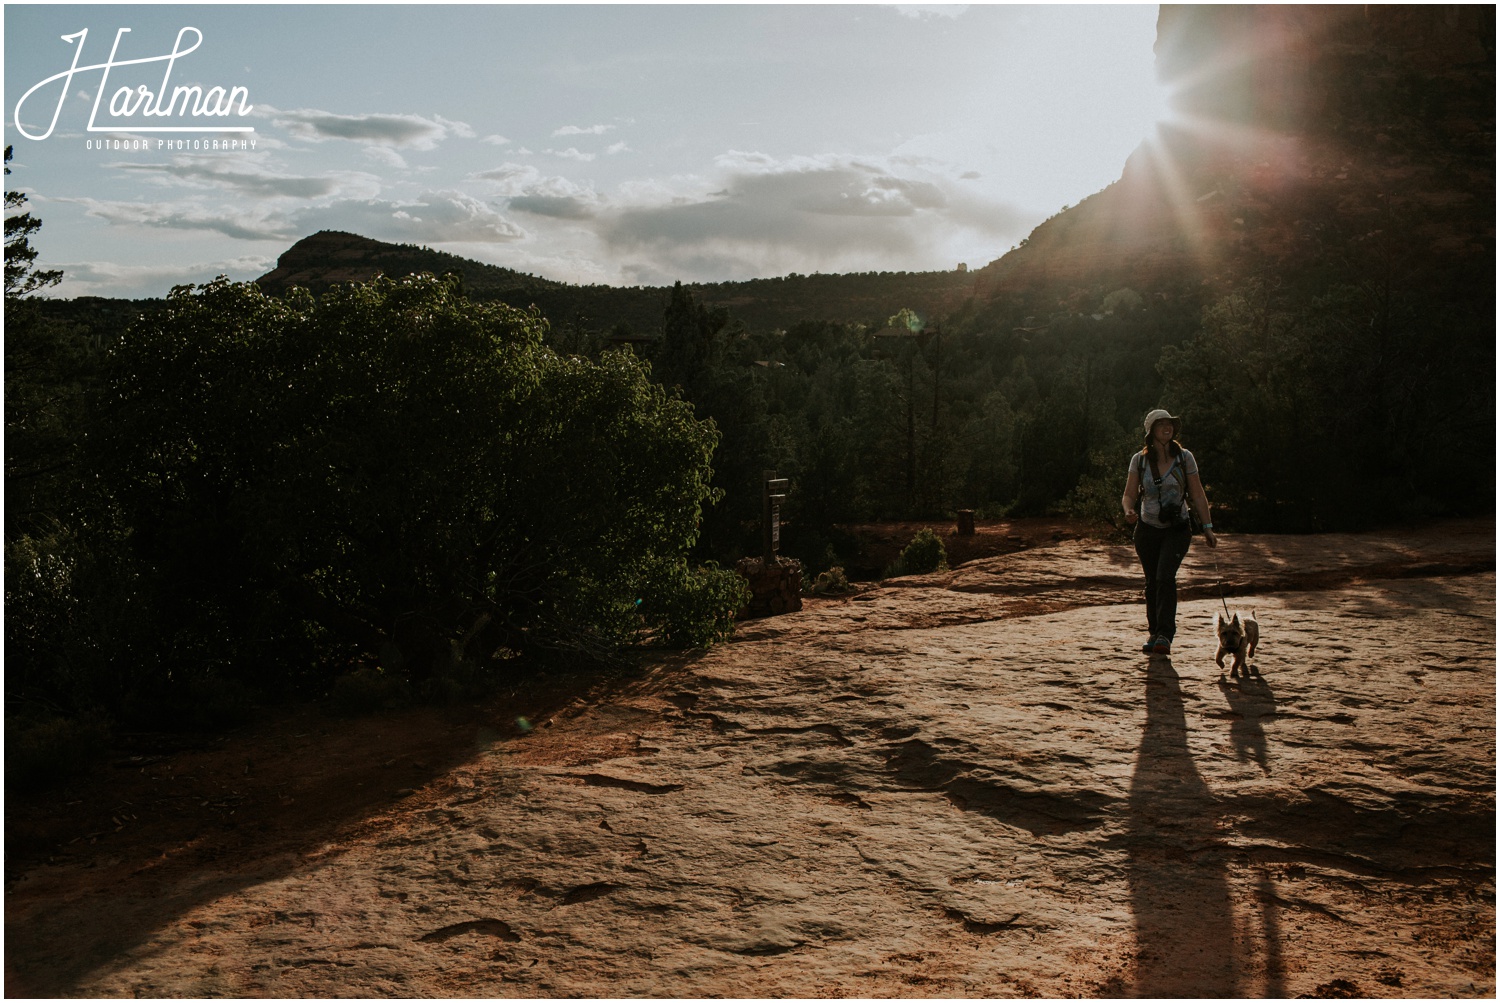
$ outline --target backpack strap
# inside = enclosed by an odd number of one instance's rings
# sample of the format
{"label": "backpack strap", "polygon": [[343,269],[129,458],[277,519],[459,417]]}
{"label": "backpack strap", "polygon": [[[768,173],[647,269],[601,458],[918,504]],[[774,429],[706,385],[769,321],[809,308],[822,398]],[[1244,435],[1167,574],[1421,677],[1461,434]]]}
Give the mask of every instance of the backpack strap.
{"label": "backpack strap", "polygon": [[[1181,485],[1183,500],[1186,501],[1188,497],[1187,473],[1181,459],[1181,453],[1172,458],[1172,464],[1161,480],[1170,475],[1175,477]],[[1149,454],[1145,452],[1138,454],[1141,464],[1142,488],[1143,492],[1145,479],[1150,479],[1160,496],[1160,484],[1152,470]]]}

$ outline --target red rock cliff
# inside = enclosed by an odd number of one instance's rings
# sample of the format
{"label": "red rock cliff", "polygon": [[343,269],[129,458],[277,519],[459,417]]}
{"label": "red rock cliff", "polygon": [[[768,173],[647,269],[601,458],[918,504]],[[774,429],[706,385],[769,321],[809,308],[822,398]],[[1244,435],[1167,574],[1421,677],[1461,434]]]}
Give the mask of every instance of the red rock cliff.
{"label": "red rock cliff", "polygon": [[1026,293],[1065,300],[1081,291],[1131,286],[1148,294],[1230,282],[1251,274],[1295,272],[1343,256],[1380,252],[1418,258],[1434,274],[1492,275],[1494,256],[1494,8],[1490,6],[1162,6],[1156,50],[1158,74],[1172,89],[1176,118],[1132,154],[1119,181],[1036,228],[1027,243],[979,272],[980,290],[991,297]]}

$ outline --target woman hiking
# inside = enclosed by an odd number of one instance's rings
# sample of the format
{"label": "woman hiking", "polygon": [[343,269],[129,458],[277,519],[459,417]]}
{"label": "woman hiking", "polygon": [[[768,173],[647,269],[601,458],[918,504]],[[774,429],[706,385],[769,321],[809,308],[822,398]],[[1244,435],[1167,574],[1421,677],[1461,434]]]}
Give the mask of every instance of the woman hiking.
{"label": "woman hiking", "polygon": [[1182,420],[1159,408],[1144,416],[1145,444],[1141,451],[1132,456],[1122,501],[1126,521],[1134,526],[1134,545],[1145,575],[1145,594],[1149,635],[1142,649],[1143,653],[1169,655],[1176,628],[1176,573],[1190,546],[1192,530],[1187,505],[1189,501],[1201,523],[1206,543],[1212,549],[1217,543],[1196,459],[1175,439]]}

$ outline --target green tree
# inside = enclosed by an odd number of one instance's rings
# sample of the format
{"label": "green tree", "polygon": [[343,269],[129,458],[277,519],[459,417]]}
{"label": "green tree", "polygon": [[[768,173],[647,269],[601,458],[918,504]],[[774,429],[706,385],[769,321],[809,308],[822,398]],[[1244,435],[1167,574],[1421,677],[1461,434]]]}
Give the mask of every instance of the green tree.
{"label": "green tree", "polygon": [[755,354],[745,352],[748,342],[741,327],[732,323],[727,310],[706,308],[680,283],[675,285],[663,312],[662,337],[653,355],[653,372],[665,387],[674,388],[703,418],[711,421],[722,439],[712,483],[715,501],[704,517],[701,553],[732,561],[752,546],[760,516],[760,472],[776,464],[777,452],[785,453],[786,437],[783,430],[772,431],[767,406],[775,391],[757,385]]}
{"label": "green tree", "polygon": [[[159,699],[221,678],[272,691],[320,687],[348,665],[372,661],[417,679],[509,651],[549,659],[573,653],[601,659],[649,637],[676,644],[702,644],[728,634],[741,587],[729,572],[690,569],[687,560],[704,506],[713,500],[711,457],[719,436],[627,353],[608,353],[598,362],[560,356],[543,346],[543,323],[536,314],[464,300],[455,281],[421,277],[336,288],[318,300],[296,290],[282,301],[228,280],[174,290],[164,311],[134,325],[108,361],[105,413],[89,443],[89,464],[116,515],[126,553],[108,565],[131,570],[125,592],[154,630],[116,669],[132,690],[109,700]],[[80,563],[54,575],[76,598],[98,592],[79,585]]]}
{"label": "green tree", "polygon": [[[35,268],[36,250],[31,246],[30,239],[41,227],[41,221],[24,210],[28,200],[25,194],[19,191],[6,190],[5,195],[5,295],[7,302],[14,297],[22,297],[60,282],[63,273],[59,270],[39,270]],[[4,157],[6,177],[11,174],[10,162],[13,158],[13,146],[6,146]]]}
{"label": "green tree", "polygon": [[887,319],[887,326],[891,328],[903,329],[915,333],[924,330],[924,324],[919,314],[909,308],[904,307],[894,315]]}
{"label": "green tree", "polygon": [[661,340],[654,359],[657,376],[666,386],[679,386],[691,400],[702,400],[705,396],[701,383],[722,364],[724,351],[724,331],[730,319],[725,310],[709,310],[700,303],[678,282],[674,286],[664,312]]}
{"label": "green tree", "polygon": [[[1396,517],[1417,517],[1481,506],[1493,498],[1493,343],[1454,334],[1429,313],[1393,308],[1389,298],[1360,285],[1338,285],[1318,295],[1265,282],[1250,282],[1204,309],[1199,334],[1163,351],[1160,364],[1169,399],[1189,417],[1187,431],[1215,487],[1215,496],[1245,528],[1300,531],[1367,526]],[[1454,462],[1456,455],[1472,458],[1473,465]]]}
{"label": "green tree", "polygon": [[1018,488],[1016,458],[1017,415],[1003,391],[997,389],[986,395],[964,431],[962,438],[968,445],[967,453],[969,460],[962,492],[978,506],[992,510],[1004,509],[1015,496]]}
{"label": "green tree", "polygon": [[[13,213],[28,201],[22,192],[6,191],[6,274],[5,283],[6,539],[12,539],[25,530],[46,533],[47,523],[58,516],[69,486],[84,406],[84,387],[93,370],[81,339],[72,327],[42,318],[35,302],[22,297],[60,281],[61,271],[35,269],[36,250],[30,246],[30,237],[42,224],[28,213]],[[11,174],[12,147],[5,148],[5,175]]]}

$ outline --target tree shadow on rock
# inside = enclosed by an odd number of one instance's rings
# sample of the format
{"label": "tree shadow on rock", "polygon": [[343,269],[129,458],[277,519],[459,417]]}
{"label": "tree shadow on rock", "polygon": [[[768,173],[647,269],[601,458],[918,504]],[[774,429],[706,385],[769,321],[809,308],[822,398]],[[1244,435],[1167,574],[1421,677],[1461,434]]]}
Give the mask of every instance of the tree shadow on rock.
{"label": "tree shadow on rock", "polygon": [[349,720],[330,719],[311,705],[293,708],[228,738],[163,754],[129,756],[95,775],[29,800],[7,799],[5,994],[46,998],[90,995],[90,978],[130,959],[150,956],[152,940],[207,903],[333,860],[364,839],[405,830],[422,811],[449,811],[479,797],[506,797],[509,781],[476,768],[465,784],[449,775],[493,748],[535,742],[517,721],[546,722],[580,699],[593,698],[611,683],[582,676],[538,679],[481,704],[440,708],[414,708]]}

